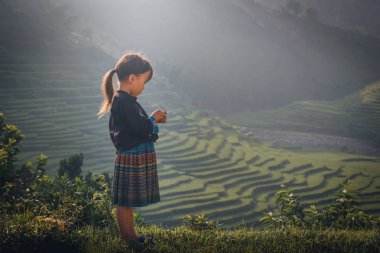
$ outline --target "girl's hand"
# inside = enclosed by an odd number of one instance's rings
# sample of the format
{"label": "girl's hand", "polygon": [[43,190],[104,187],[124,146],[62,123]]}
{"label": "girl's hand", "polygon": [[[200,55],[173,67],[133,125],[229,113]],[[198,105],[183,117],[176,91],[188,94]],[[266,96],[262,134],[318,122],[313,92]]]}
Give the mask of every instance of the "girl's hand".
{"label": "girl's hand", "polygon": [[167,121],[167,115],[165,114],[164,118],[159,121],[155,121],[158,123],[166,123]]}
{"label": "girl's hand", "polygon": [[157,109],[150,115],[152,116],[157,120],[154,120],[158,123],[165,123],[166,121],[166,111],[161,109],[161,108]]}
{"label": "girl's hand", "polygon": [[163,110],[165,114],[163,118],[156,122],[159,123],[166,123],[167,121],[167,111],[165,110]]}

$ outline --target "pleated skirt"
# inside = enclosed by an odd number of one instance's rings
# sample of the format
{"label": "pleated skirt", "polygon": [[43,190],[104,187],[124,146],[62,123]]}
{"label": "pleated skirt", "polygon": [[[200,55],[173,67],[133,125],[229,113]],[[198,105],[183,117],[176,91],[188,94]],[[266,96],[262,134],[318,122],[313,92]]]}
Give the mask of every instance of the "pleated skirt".
{"label": "pleated skirt", "polygon": [[140,207],[155,203],[160,201],[160,197],[157,168],[156,155],[153,142],[149,142],[147,143],[143,143],[132,149],[118,153],[116,155],[114,170],[113,185],[112,200],[114,205],[133,207]]}

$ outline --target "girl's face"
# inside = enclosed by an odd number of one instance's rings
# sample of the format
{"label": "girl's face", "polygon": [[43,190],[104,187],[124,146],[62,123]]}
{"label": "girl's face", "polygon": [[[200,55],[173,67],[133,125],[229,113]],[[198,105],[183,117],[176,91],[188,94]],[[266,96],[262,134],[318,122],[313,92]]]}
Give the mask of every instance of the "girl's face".
{"label": "girl's face", "polygon": [[141,94],[144,89],[144,87],[148,78],[149,78],[150,72],[151,71],[148,71],[144,73],[137,76],[135,75],[133,75],[133,79],[131,89],[131,95],[135,96],[136,97]]}

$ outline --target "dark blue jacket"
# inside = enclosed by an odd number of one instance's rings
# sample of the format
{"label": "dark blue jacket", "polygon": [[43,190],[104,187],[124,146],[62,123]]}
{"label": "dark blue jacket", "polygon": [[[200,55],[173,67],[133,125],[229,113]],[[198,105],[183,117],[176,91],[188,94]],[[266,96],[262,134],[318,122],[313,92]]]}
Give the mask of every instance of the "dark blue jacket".
{"label": "dark blue jacket", "polygon": [[142,107],[137,101],[137,98],[122,90],[118,90],[112,100],[111,113],[109,120],[109,129],[110,137],[116,149],[116,152],[128,150],[144,142],[149,142],[151,141],[156,142],[158,136],[154,128],[152,121]]}

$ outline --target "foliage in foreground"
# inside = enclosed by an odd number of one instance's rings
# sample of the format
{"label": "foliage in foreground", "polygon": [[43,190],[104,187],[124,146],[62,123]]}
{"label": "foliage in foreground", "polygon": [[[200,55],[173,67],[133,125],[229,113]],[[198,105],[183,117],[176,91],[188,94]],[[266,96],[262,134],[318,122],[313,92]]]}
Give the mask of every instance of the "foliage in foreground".
{"label": "foliage in foreground", "polygon": [[[28,162],[19,168],[15,167],[16,156],[20,151],[19,143],[23,137],[15,125],[4,124],[4,115],[0,114],[0,252],[130,252],[125,243],[121,241],[116,223],[115,212],[111,205],[110,176],[106,173],[92,175],[89,171],[83,178],[81,170],[83,154],[75,155],[61,161],[56,176],[50,177],[44,173],[48,158],[43,154],[38,155],[36,163]],[[367,216],[368,222],[364,222],[361,211],[354,208],[355,204],[353,193],[347,184],[342,196],[338,195],[340,203],[332,205],[326,212],[307,213],[297,201],[295,196],[290,189],[278,192],[277,197],[281,210],[281,215],[277,217],[273,216],[262,220],[281,227],[281,229],[254,230],[245,227],[234,230],[222,230],[218,221],[209,220],[203,213],[197,215],[191,214],[184,217],[184,227],[166,228],[155,226],[147,226],[139,214],[135,212],[135,221],[138,233],[154,237],[158,243],[153,248],[160,252],[223,252],[338,252],[336,248],[344,252],[378,252],[380,248],[378,224],[378,218]],[[327,228],[357,228],[367,229],[358,231],[346,230],[323,230]],[[349,222],[341,217],[354,218],[354,222]]]}
{"label": "foliage in foreground", "polygon": [[[360,253],[369,252],[380,252],[380,235],[379,230],[314,230],[298,228],[274,229],[267,229],[261,230],[250,228],[205,230],[201,231],[181,226],[169,228],[155,225],[137,227],[136,232],[143,235],[151,236],[156,240],[156,244],[149,247],[155,252],[182,253],[191,252],[219,252],[288,252],[327,252],[335,253],[344,252]],[[29,252],[34,248],[40,252],[97,252],[101,253],[122,252],[132,252],[124,242],[119,237],[117,231],[107,227],[86,226],[79,229],[74,229],[64,232],[52,234],[50,230],[42,229],[37,233],[31,229],[22,228],[13,230],[12,236],[7,242],[0,242],[0,252]],[[19,231],[29,231],[26,235]],[[18,227],[23,223],[17,223]]]}
{"label": "foliage in foreground", "polygon": [[[115,210],[111,204],[111,179],[108,173],[94,174],[88,172],[83,178],[81,168],[83,161],[83,154],[74,155],[61,161],[57,174],[51,177],[45,174],[48,157],[43,154],[38,155],[36,162],[28,161],[19,168],[16,167],[17,155],[20,151],[20,142],[24,137],[16,126],[11,124],[5,124],[5,116],[0,112],[0,252],[4,252],[4,248],[16,249],[30,245],[43,245],[49,247],[55,245],[61,245],[66,238],[69,242],[67,247],[77,247],[77,242],[70,239],[71,230],[79,229],[82,227],[91,226],[95,228],[105,228],[118,231],[115,220]],[[144,222],[139,214],[135,214],[135,223],[142,226]]]}
{"label": "foliage in foreground", "polygon": [[358,192],[350,179],[342,185],[342,189],[336,193],[331,195],[335,198],[334,202],[329,205],[324,209],[318,209],[315,205],[311,205],[309,208],[305,208],[303,204],[299,203],[297,199],[297,195],[293,192],[291,188],[284,185],[280,186],[284,188],[276,193],[276,202],[279,208],[279,215],[275,215],[271,212],[269,212],[259,220],[266,225],[274,227],[296,227],[314,229],[326,229],[330,228],[343,229],[365,229],[380,228],[380,217],[367,214],[362,210],[357,207],[361,204],[358,201]]}

